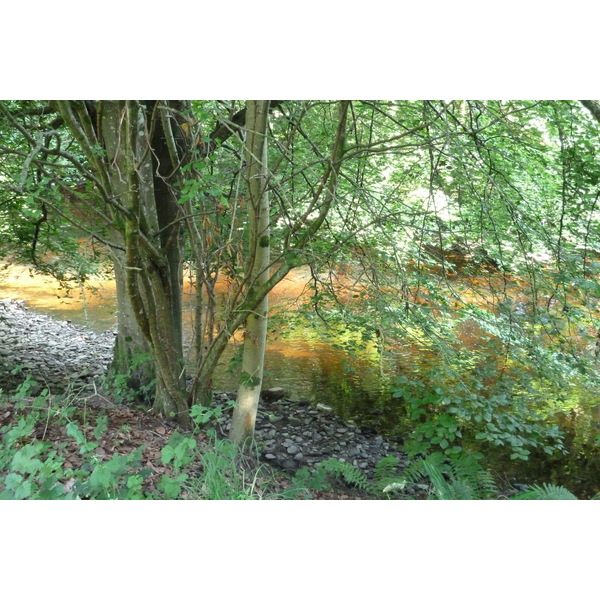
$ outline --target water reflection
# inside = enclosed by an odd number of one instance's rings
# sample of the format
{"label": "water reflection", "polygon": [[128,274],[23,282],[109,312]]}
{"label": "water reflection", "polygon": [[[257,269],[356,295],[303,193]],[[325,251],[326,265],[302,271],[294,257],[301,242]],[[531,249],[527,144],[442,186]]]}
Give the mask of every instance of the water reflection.
{"label": "water reflection", "polygon": [[35,274],[26,266],[14,265],[0,273],[0,296],[5,299],[22,300],[32,309],[49,316],[58,321],[66,321],[85,326],[98,333],[113,329],[116,321],[115,312],[116,291],[114,282],[103,278],[90,278],[84,287],[64,288],[52,277]]}
{"label": "water reflection", "polygon": [[[283,387],[292,398],[334,404],[341,417],[349,419],[359,418],[363,412],[365,421],[371,420],[371,411],[379,414],[382,408],[373,406],[383,404],[384,395],[376,365],[368,357],[368,353],[351,356],[345,351],[319,339],[319,332],[308,336],[304,332],[285,340],[273,336],[267,347],[264,387]],[[91,278],[84,288],[64,289],[53,278],[31,273],[28,267],[12,266],[0,281],[0,295],[5,298],[24,300],[30,308],[58,320],[86,326],[98,333],[113,329],[116,323],[115,307],[116,295],[114,281]],[[271,306],[293,310],[311,277],[308,269],[295,269],[271,294]],[[218,389],[235,390],[238,384],[238,372],[235,366],[235,357],[240,349],[239,343],[231,342],[217,371],[214,384]],[[188,301],[184,312],[185,330],[190,332],[192,319],[191,296],[188,285],[183,292]]]}

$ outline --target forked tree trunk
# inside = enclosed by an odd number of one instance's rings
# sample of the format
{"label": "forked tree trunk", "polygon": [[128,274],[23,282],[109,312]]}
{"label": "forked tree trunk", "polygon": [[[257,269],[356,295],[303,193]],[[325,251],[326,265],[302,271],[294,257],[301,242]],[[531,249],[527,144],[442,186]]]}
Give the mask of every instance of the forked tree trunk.
{"label": "forked tree trunk", "polygon": [[[121,214],[114,219],[120,223],[125,249],[125,258],[122,273],[116,268],[116,277],[124,277],[125,301],[151,351],[156,378],[156,386],[153,410],[183,422],[189,421],[189,408],[186,399],[180,324],[181,320],[180,283],[174,282],[181,265],[176,264],[178,255],[164,245],[175,242],[163,235],[165,218],[172,218],[172,212],[160,205],[168,200],[156,188],[152,146],[147,134],[149,129],[143,107],[136,102],[104,102],[102,113],[102,135],[109,165],[108,176],[112,193],[122,208]],[[125,339],[125,345],[134,340]]]}
{"label": "forked tree trunk", "polygon": [[[267,118],[269,105],[269,101],[248,101],[246,116],[246,152],[247,168],[246,172],[249,204],[249,248],[248,264],[251,274],[250,286],[263,286],[269,279],[270,248],[269,231],[269,201],[266,189],[267,177]],[[237,398],[237,403],[233,413],[230,440],[241,446],[252,440],[262,384],[267,333],[268,305],[268,294],[264,297],[248,317],[246,324],[241,378]]]}

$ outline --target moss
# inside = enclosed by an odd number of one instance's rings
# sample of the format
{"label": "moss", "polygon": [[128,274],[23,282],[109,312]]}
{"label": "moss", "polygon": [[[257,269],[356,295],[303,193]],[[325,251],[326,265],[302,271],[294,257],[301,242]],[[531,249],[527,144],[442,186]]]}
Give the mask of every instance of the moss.
{"label": "moss", "polygon": [[261,248],[265,248],[269,247],[270,243],[270,236],[268,235],[263,235],[259,240],[259,245]]}

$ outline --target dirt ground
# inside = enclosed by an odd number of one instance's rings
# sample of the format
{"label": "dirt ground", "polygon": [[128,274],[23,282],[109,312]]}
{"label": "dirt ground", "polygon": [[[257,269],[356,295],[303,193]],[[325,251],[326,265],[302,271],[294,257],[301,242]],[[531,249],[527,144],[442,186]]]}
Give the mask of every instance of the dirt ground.
{"label": "dirt ground", "polygon": [[[114,403],[110,397],[97,394],[70,401],[68,419],[52,416],[58,412],[64,415],[65,405],[58,407],[53,398],[49,396],[46,406],[40,412],[31,439],[23,439],[21,443],[29,443],[36,440],[47,443],[64,459],[63,468],[76,470],[82,467],[85,459],[76,440],[66,432],[69,421],[75,423],[86,439],[98,444],[93,453],[99,460],[108,461],[115,455],[125,456],[142,447],[141,467],[151,472],[142,485],[144,492],[153,493],[157,491],[157,485],[163,475],[174,476],[173,468],[162,461],[161,452],[175,432],[194,437],[197,445],[197,459],[185,467],[185,472],[192,478],[201,478],[203,469],[200,457],[202,453],[214,449],[214,440],[204,431],[195,431],[165,418],[150,414],[145,408]],[[253,498],[279,499],[281,493],[291,485],[291,476],[257,460],[255,456],[245,455],[238,459],[239,468],[254,475]],[[31,412],[34,400],[30,398],[23,398],[18,403],[8,400],[0,400],[0,429],[16,425],[22,417]],[[365,494],[339,483],[332,492],[311,492],[297,499],[328,499],[341,500],[366,498]],[[96,428],[99,420],[107,418],[100,437]],[[203,499],[192,496],[184,491],[180,499]],[[74,484],[67,479],[63,484],[67,490]],[[219,438],[225,437],[218,429],[218,423],[215,430]],[[0,474],[2,478],[6,476],[5,472]]]}

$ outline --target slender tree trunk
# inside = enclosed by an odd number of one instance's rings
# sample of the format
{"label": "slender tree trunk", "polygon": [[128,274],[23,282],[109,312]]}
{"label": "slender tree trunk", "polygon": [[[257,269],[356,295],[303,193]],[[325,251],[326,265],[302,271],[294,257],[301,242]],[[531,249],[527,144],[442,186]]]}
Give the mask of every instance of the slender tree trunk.
{"label": "slender tree trunk", "polygon": [[[267,121],[269,101],[248,101],[246,116],[247,121],[246,132],[247,178],[249,208],[249,253],[247,266],[252,274],[250,286],[260,286],[266,284],[269,279],[270,247],[269,232],[269,201],[266,189],[267,175]],[[233,413],[230,440],[241,446],[252,440],[263,378],[267,331],[268,309],[268,294],[265,295],[248,317],[246,325],[241,378],[237,398],[237,403]]]}

